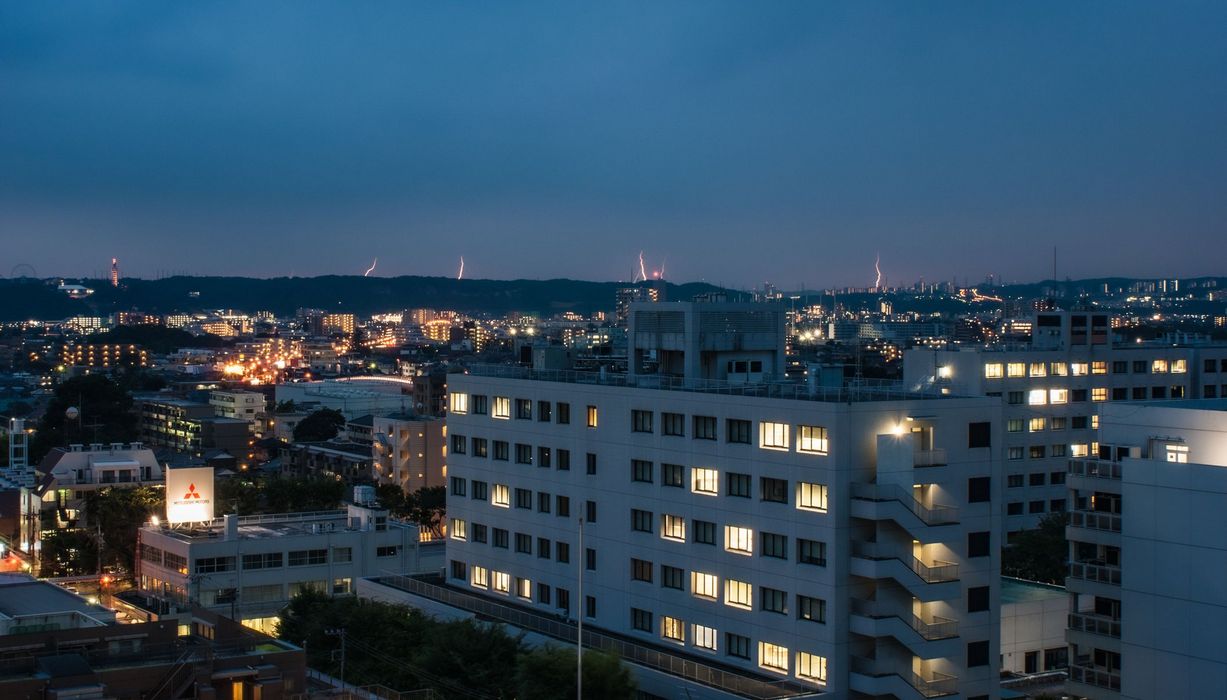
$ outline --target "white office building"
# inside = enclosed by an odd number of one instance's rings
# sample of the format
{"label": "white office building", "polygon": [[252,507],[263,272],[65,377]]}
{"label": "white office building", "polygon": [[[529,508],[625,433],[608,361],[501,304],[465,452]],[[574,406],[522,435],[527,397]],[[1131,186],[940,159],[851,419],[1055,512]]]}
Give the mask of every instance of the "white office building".
{"label": "white office building", "polygon": [[1198,344],[1185,337],[1147,343],[1118,344],[1111,341],[1110,317],[1102,312],[1038,312],[1033,319],[1031,343],[1023,345],[1005,344],[949,350],[911,349],[904,353],[904,384],[910,387],[936,386],[961,395],[992,396],[1001,402],[1004,438],[999,446],[1005,470],[1003,489],[1004,528],[1007,534],[1034,528],[1045,514],[1069,510],[1065,477],[1067,460],[1097,453],[1097,425],[1102,407],[1111,403],[1227,396],[1227,345]]}
{"label": "white office building", "polygon": [[834,389],[783,381],[783,311],[774,305],[638,304],[631,308],[630,375],[492,367],[449,376],[449,527],[447,584],[453,592],[537,612],[542,618],[583,616],[585,629],[630,642],[620,653],[634,665],[647,658],[654,672],[640,675],[644,690],[669,697],[736,697],[774,688],[785,695],[828,693],[833,697],[997,697],[999,530],[998,401],[913,394],[883,386]]}
{"label": "white office building", "polygon": [[217,416],[227,418],[245,420],[253,425],[260,414],[265,413],[265,395],[259,392],[215,390],[211,392],[209,402]]}
{"label": "white office building", "polygon": [[1227,399],[1175,403],[1109,404],[1101,408],[1099,458],[1071,460],[1068,473],[1072,511],[1067,536],[1070,541],[1069,620],[1070,692],[1095,699],[1227,698],[1227,647],[1222,640],[1227,621],[1227,479]]}

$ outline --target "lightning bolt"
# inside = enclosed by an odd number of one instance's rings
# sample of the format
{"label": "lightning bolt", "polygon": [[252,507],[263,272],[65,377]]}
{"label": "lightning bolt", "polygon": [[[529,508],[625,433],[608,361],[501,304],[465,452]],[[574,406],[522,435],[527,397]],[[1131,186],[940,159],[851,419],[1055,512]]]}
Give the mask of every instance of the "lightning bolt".
{"label": "lightning bolt", "polygon": [[464,267],[465,265],[463,256],[461,256],[460,259],[459,269],[457,278],[458,280],[463,278]]}
{"label": "lightning bolt", "polygon": [[665,278],[665,264],[668,258],[662,258],[662,261],[658,276],[661,280]]}
{"label": "lightning bolt", "polygon": [[375,270],[377,263],[377,256],[373,261],[372,265],[365,271],[363,277],[367,277]]}
{"label": "lightning bolt", "polygon": [[880,268],[880,252],[876,257],[874,266],[876,275],[875,284],[875,289],[880,289],[881,284],[882,276]]}
{"label": "lightning bolt", "polygon": [[637,282],[641,280],[647,281],[648,277],[645,268],[644,256],[643,251],[639,251],[638,264],[639,267],[637,275],[634,281]]}

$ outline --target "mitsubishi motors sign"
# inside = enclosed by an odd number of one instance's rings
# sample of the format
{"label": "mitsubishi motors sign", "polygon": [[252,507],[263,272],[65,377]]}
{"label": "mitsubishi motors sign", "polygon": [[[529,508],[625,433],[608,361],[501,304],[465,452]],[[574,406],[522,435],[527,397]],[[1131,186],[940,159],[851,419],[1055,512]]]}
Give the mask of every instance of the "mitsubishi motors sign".
{"label": "mitsubishi motors sign", "polygon": [[200,522],[212,520],[214,516],[214,471],[212,467],[196,467],[192,468],[175,468],[166,470],[166,519],[167,523]]}

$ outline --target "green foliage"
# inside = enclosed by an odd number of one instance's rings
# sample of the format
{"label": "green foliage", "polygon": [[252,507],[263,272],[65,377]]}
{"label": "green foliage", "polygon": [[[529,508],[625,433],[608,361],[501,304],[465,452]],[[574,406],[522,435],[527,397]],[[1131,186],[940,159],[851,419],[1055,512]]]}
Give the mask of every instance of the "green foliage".
{"label": "green foliage", "polygon": [[[57,387],[31,443],[30,456],[32,462],[38,462],[51,448],[72,443],[110,442],[129,442],[137,439],[138,435],[136,415],[132,412],[133,399],[123,388],[103,375],[91,374],[68,379]],[[68,420],[65,413],[71,406],[80,410],[79,419]]]}
{"label": "green foliage", "polygon": [[398,485],[381,485],[376,488],[376,494],[380,505],[389,510],[391,515],[408,519],[428,529],[437,537],[442,537],[442,526],[446,512],[446,490],[444,486],[426,487],[406,495]]}
{"label": "green foliage", "polygon": [[86,493],[85,512],[90,528],[101,532],[103,542],[102,565],[115,566],[124,571],[134,571],[134,566],[137,532],[154,514],[161,514],[165,509],[165,490],[148,487],[122,488],[112,487]]}
{"label": "green foliage", "polygon": [[150,324],[116,326],[108,332],[96,336],[98,342],[140,345],[150,352],[158,354],[168,354],[184,347],[219,347],[225,345],[225,341],[217,336],[195,336],[185,330]]}
{"label": "green foliage", "polygon": [[346,420],[343,414],[333,409],[320,409],[302,419],[295,427],[293,431],[294,442],[313,442],[326,441],[335,437],[346,424]]}
{"label": "green foliage", "polygon": [[74,529],[72,530],[55,530],[45,533],[41,539],[41,569],[39,575],[43,577],[56,577],[84,575],[98,572],[97,541],[93,534],[85,530]]}
{"label": "green foliage", "polygon": [[296,408],[295,402],[292,400],[287,400],[276,403],[274,410],[274,413],[279,414],[291,413],[295,412]]}
{"label": "green foliage", "polygon": [[[518,697],[536,700],[570,700],[576,697],[576,653],[572,647],[560,647],[551,645],[532,650],[521,657],[517,668],[516,681]],[[623,700],[634,696],[636,684],[629,670],[617,656],[601,652],[585,650],[583,657],[583,678],[584,696],[593,700]]]}
{"label": "green foliage", "polygon": [[346,494],[345,483],[332,479],[321,478],[301,479],[290,479],[277,476],[264,477],[242,474],[226,479],[220,479],[216,481],[217,504],[216,514],[234,513],[241,515],[303,511],[330,510],[338,508]]}
{"label": "green foliage", "polygon": [[1019,533],[1011,544],[1002,551],[1002,575],[1040,582],[1063,585],[1067,570],[1068,546],[1065,536],[1065,527],[1068,521],[1067,513],[1050,513],[1042,518],[1037,528]]}

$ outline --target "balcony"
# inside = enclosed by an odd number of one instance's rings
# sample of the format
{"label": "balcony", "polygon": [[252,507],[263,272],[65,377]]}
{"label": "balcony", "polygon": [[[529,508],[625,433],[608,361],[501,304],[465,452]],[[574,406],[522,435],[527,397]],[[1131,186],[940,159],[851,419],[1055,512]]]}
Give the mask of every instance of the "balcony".
{"label": "balcony", "polygon": [[946,450],[941,448],[926,450],[916,450],[913,454],[913,466],[918,468],[946,466],[948,462]]}
{"label": "balcony", "polygon": [[[851,495],[854,501],[869,501],[877,503],[898,502],[926,526],[953,524],[958,522],[958,512],[956,507],[941,505],[926,506],[915,498],[911,491],[895,484],[875,484],[853,482],[851,486]],[[874,509],[867,509],[866,516],[858,515],[855,511],[857,504],[853,503],[853,516],[871,519],[884,519],[892,516]]]}
{"label": "balcony", "polygon": [[908,605],[906,610],[897,610],[899,605],[888,605],[882,601],[871,601],[851,599],[852,618],[852,632],[875,637],[893,637],[908,645],[921,658],[936,658],[951,655],[957,648],[946,649],[949,645],[940,645],[940,649],[929,643],[958,638],[958,621],[931,615],[924,617],[914,614]]}
{"label": "balcony", "polygon": [[1090,562],[1070,562],[1068,576],[1071,578],[1118,586],[1121,585],[1121,568]]}
{"label": "balcony", "polygon": [[1121,463],[1102,460],[1079,459],[1069,461],[1068,474],[1074,476],[1080,476],[1090,478],[1105,479],[1119,481],[1121,477]]}
{"label": "balcony", "polygon": [[1121,529],[1121,514],[1081,510],[1072,510],[1070,514],[1069,526],[1074,527],[1120,533]]}
{"label": "balcony", "polygon": [[1121,688],[1121,677],[1118,671],[1112,671],[1085,665],[1072,664],[1068,667],[1069,681],[1119,692]]}
{"label": "balcony", "polygon": [[[895,677],[922,698],[934,698],[957,694],[958,690],[958,677],[931,671],[925,676],[913,672],[910,667],[902,669],[881,660],[855,656],[851,656],[852,689],[864,693],[878,695],[892,694],[905,698],[907,694],[898,692],[890,687],[889,680]],[[863,677],[869,682],[861,683],[857,676]],[[887,683],[877,682],[885,679]]]}
{"label": "balcony", "polygon": [[1121,635],[1121,620],[1099,615],[1086,613],[1070,613],[1068,617],[1068,628],[1072,631],[1079,631],[1119,639]]}

